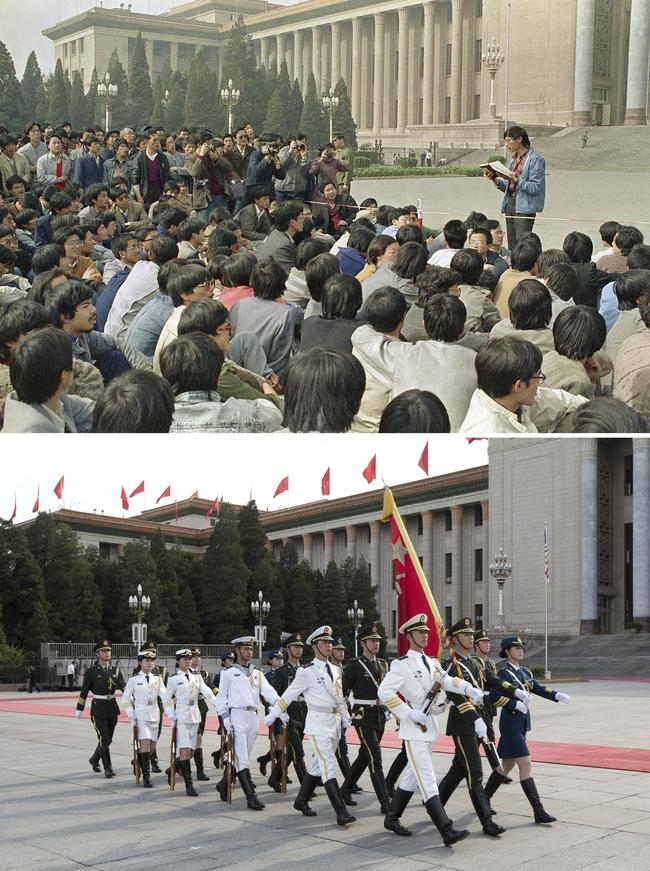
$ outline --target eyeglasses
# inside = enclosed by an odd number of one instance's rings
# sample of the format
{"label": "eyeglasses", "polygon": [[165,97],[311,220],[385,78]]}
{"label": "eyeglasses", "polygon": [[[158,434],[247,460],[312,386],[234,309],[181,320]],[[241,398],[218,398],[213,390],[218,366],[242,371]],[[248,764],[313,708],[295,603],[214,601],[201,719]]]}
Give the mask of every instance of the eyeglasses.
{"label": "eyeglasses", "polygon": [[146,237],[143,241],[143,243],[150,242],[151,242],[157,238],[158,236],[158,234],[155,235]]}
{"label": "eyeglasses", "polygon": [[126,246],[126,251],[139,251],[140,249],[140,245],[136,244],[130,244]]}
{"label": "eyeglasses", "polygon": [[226,321],[216,329],[217,334],[225,332],[230,332],[232,331],[232,327],[230,321]]}
{"label": "eyeglasses", "polygon": [[544,382],[546,380],[547,376],[542,372],[539,373],[531,377],[531,381],[533,379],[537,380],[541,383],[540,384]]}
{"label": "eyeglasses", "polygon": [[77,247],[75,246],[80,246],[83,244],[81,240],[77,239],[68,239],[65,243],[66,246]]}

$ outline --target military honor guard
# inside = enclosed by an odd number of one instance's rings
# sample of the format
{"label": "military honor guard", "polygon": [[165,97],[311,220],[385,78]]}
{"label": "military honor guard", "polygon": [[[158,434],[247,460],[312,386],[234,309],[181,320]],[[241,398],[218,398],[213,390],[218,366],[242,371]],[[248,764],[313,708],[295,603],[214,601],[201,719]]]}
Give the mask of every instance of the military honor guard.
{"label": "military honor guard", "polygon": [[[301,694],[297,699],[290,703],[286,712],[289,718],[286,728],[288,743],[289,759],[293,764],[300,783],[304,780],[306,773],[303,742],[307,709],[307,705]],[[272,685],[278,694],[282,695],[292,683],[300,666],[300,662],[304,649],[303,637],[301,633],[294,633],[287,636],[284,642],[286,653],[286,660],[283,665],[276,669],[273,675]],[[280,757],[276,762],[268,783],[275,789],[275,784],[280,781],[282,761]]]}
{"label": "military honor guard", "polygon": [[138,656],[139,669],[128,681],[124,690],[121,707],[125,710],[131,724],[137,730],[137,752],[144,788],[151,788],[150,770],[151,755],[155,750],[161,717],[158,702],[162,702],[166,688],[161,676],[153,674],[156,656],[154,651],[148,649],[139,651]]}
{"label": "military honor guard", "polygon": [[[152,743],[152,749],[150,754],[151,772],[156,773],[161,773],[157,755],[157,741],[159,740],[162,728],[164,709],[160,696],[157,701],[160,714],[156,738]],[[157,656],[157,647],[154,641],[149,641],[144,649],[153,654],[154,660],[154,665],[151,674],[160,678],[166,688],[169,675],[167,668],[163,665],[158,664],[156,660]],[[139,674],[140,669],[140,662],[133,670],[133,675]]]}
{"label": "military honor guard", "polygon": [[[280,761],[281,756],[282,738],[283,727],[281,723],[275,723],[274,732],[268,732],[275,746],[275,755],[272,755],[271,748],[264,754],[256,759],[259,765],[261,775],[266,776],[266,768],[271,762]],[[267,659],[267,664],[271,667],[263,674],[268,681],[273,687],[275,673],[282,665],[284,661],[284,656],[281,650],[271,651]],[[281,791],[279,775],[276,778],[273,771],[268,783],[277,793]],[[270,708],[269,703],[264,703],[265,713],[266,715]]]}
{"label": "military honor guard", "polygon": [[[497,672],[495,660],[490,656],[491,648],[491,642],[487,630],[479,629],[474,632],[474,649],[473,660],[481,673],[480,680],[481,686],[485,689],[487,685],[485,676],[485,672],[496,678]],[[496,750],[496,740],[494,728],[494,718],[496,714],[496,707],[489,697],[489,689],[484,694],[484,700],[482,708],[482,714],[487,730],[487,739],[482,744],[489,763],[493,770],[499,770],[502,774],[501,761]],[[511,783],[512,779],[508,777],[502,782]]]}
{"label": "military honor guard", "polygon": [[[248,809],[263,810],[265,806],[257,797],[250,771],[250,758],[258,732],[258,708],[261,696],[272,705],[279,696],[266,679],[261,669],[251,664],[255,640],[254,636],[247,635],[234,638],[231,643],[235,654],[235,662],[230,668],[222,672],[216,702],[216,708],[223,721],[224,727],[233,740],[234,750],[234,767],[247,800]],[[217,787],[222,801],[228,801],[228,786],[226,772]]]}
{"label": "military honor guard", "polygon": [[472,656],[474,637],[474,631],[471,619],[464,616],[449,629],[455,652],[455,658],[445,665],[449,675],[461,674],[463,678],[479,690],[482,695],[477,707],[468,703],[463,696],[453,692],[447,694],[451,704],[448,716],[446,734],[453,737],[455,752],[450,769],[442,779],[439,786],[440,801],[445,805],[457,787],[464,779],[467,783],[472,804],[481,823],[484,834],[496,838],[506,830],[492,821],[492,811],[485,793],[482,780],[483,774],[478,741],[487,741],[488,736],[486,723],[482,716],[485,688],[498,690],[500,695],[499,706],[512,710],[526,711],[529,694],[524,690],[479,668]]}
{"label": "military honor guard", "polygon": [[303,695],[307,704],[305,732],[309,739],[313,750],[311,762],[294,803],[294,808],[306,816],[317,816],[308,802],[320,777],[336,816],[337,824],[342,826],[356,821],[356,817],[348,813],[336,777],[336,750],[342,733],[350,724],[347,706],[342,692],[342,676],[340,667],[330,662],[333,640],[331,627],[322,625],[308,636],[306,643],[312,646],[314,657],[312,663],[298,668],[294,678],[290,685],[273,705],[265,720],[269,728],[278,717],[284,717],[291,703]]}
{"label": "military honor guard", "polygon": [[[177,673],[169,678],[163,701],[165,706],[165,711],[172,726],[176,728],[176,746],[179,752],[179,758],[175,760],[176,770],[182,773],[188,797],[198,795],[193,785],[191,769],[191,758],[195,750],[201,718],[198,703],[200,697],[214,707],[215,703],[215,696],[200,674],[193,673],[189,667],[194,653],[187,647],[176,651]],[[166,772],[171,785],[171,766]]]}
{"label": "military honor guard", "polygon": [[400,731],[405,745],[408,763],[392,799],[390,811],[384,819],[384,827],[398,835],[409,836],[412,832],[401,824],[400,819],[415,790],[419,789],[426,811],[441,835],[446,846],[450,846],[470,835],[468,830],[455,830],[440,801],[432,757],[432,747],[438,736],[436,714],[444,710],[445,704],[441,691],[452,692],[475,703],[481,703],[483,696],[482,691],[466,680],[446,674],[438,660],[425,655],[429,633],[427,614],[418,614],[407,620],[398,630],[407,637],[409,646],[407,654],[393,661],[387,675],[379,685],[378,697],[400,721]]}
{"label": "military honor guard", "polygon": [[119,707],[115,697],[116,691],[125,689],[125,681],[119,669],[111,664],[111,643],[104,638],[95,648],[97,661],[86,670],[82,688],[76,705],[75,718],[81,719],[88,695],[92,692],[91,719],[97,735],[98,743],[89,761],[94,772],[100,773],[99,762],[101,758],[106,779],[115,777],[110,754],[110,746],[119,715]]}
{"label": "military honor guard", "polygon": [[358,658],[349,662],[343,672],[343,693],[350,699],[352,723],[360,739],[360,752],[346,775],[341,792],[346,803],[351,800],[351,793],[364,771],[368,767],[372,784],[384,815],[390,811],[390,799],[384,776],[380,744],[386,724],[387,709],[378,699],[378,689],[388,670],[388,663],[377,656],[382,640],[376,623],[359,629],[358,638],[362,652]]}
{"label": "military honor guard", "polygon": [[[234,655],[230,650],[221,657],[221,670],[213,675],[212,686],[216,695],[219,690],[220,681],[222,673],[234,664]],[[220,748],[212,752],[212,756],[214,767],[220,769],[222,762],[221,758],[222,752]],[[223,739],[226,733],[223,724],[222,716],[218,717],[219,722],[218,735],[221,737],[223,745]]]}
{"label": "military honor guard", "polygon": [[[557,819],[546,812],[540,799],[534,780],[531,775],[531,759],[525,736],[532,726],[529,711],[509,710],[507,706],[502,706],[499,723],[500,736],[498,751],[503,761],[503,775],[496,771],[492,773],[486,785],[486,795],[490,798],[505,781],[505,776],[517,765],[522,789],[533,809],[535,822],[549,824]],[[506,661],[498,668],[498,675],[502,680],[510,682],[525,692],[562,704],[569,704],[571,700],[569,695],[547,688],[535,680],[529,670],[521,665],[525,652],[525,644],[519,636],[510,636],[502,639],[499,656]],[[498,691],[493,691],[490,696],[498,702]]]}
{"label": "military honor guard", "polygon": [[[204,768],[202,741],[205,730],[206,719],[208,711],[208,705],[201,695],[198,702],[200,717],[201,717],[197,735],[197,741],[194,753],[194,759],[198,781],[208,781],[211,779],[206,774]],[[202,654],[198,648],[192,649],[192,658],[190,662],[190,671],[195,674],[199,674],[205,683],[209,686],[209,676],[207,672],[201,668]]]}
{"label": "military honor guard", "polygon": [[[349,772],[351,767],[349,759],[349,753],[346,733],[343,729],[336,753],[337,762],[345,780]],[[340,667],[343,673],[345,673],[345,662],[346,648],[344,640],[342,636],[333,636],[332,650],[330,662]],[[350,792],[361,792],[362,790],[355,781],[350,787],[346,795],[342,793],[345,803],[348,805],[356,806],[356,802],[351,799]],[[348,719],[350,719],[350,708],[348,703]]]}

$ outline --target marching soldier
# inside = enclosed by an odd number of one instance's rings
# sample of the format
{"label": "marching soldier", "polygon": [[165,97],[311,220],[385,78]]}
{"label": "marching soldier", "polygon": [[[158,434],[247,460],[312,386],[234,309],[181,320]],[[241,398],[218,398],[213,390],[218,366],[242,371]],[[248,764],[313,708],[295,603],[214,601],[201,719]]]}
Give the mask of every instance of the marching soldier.
{"label": "marching soldier", "polygon": [[165,686],[161,676],[153,674],[156,655],[152,650],[143,650],[138,653],[139,669],[136,674],[130,677],[124,690],[122,707],[125,709],[131,725],[137,727],[138,745],[138,755],[144,788],[151,788],[150,769],[151,753],[155,750],[161,716],[158,704],[164,698]]}
{"label": "marching soldier", "polygon": [[[201,721],[198,702],[200,696],[214,706],[216,698],[200,674],[194,673],[190,670],[190,663],[194,652],[186,647],[176,651],[177,673],[169,678],[163,701],[166,713],[172,726],[176,725],[176,745],[179,751],[179,757],[175,762],[176,770],[181,772],[186,786],[186,794],[193,797],[198,795],[193,786],[190,761],[196,747],[199,726]],[[171,767],[165,771],[171,784]],[[171,702],[175,698],[175,707]]]}
{"label": "marching soldier", "polygon": [[[196,768],[198,781],[208,781],[211,779],[205,773],[204,768],[202,742],[208,710],[208,706],[205,700],[200,696],[198,702],[199,712],[201,718],[197,735],[197,741],[194,753],[194,760]],[[190,670],[194,673],[200,675],[207,686],[209,677],[207,671],[201,669],[201,661],[202,655],[200,650],[196,648],[192,650],[192,658],[190,664]]]}
{"label": "marching soldier", "polygon": [[465,680],[448,675],[437,660],[425,655],[429,631],[426,614],[419,614],[407,620],[398,631],[408,637],[409,653],[392,662],[388,674],[378,687],[378,697],[400,721],[400,728],[408,759],[406,769],[394,793],[390,810],[384,820],[384,827],[400,836],[410,836],[412,832],[400,824],[400,819],[415,790],[419,789],[427,813],[440,833],[446,846],[450,846],[470,835],[468,830],[455,830],[443,807],[439,796],[432,756],[432,744],[437,740],[438,732],[435,715],[444,709],[444,701],[440,700],[440,690],[457,693],[469,705],[468,698],[473,702],[481,702],[483,692]]}
{"label": "marching soldier", "polygon": [[[217,712],[222,716],[225,730],[233,736],[234,750],[234,766],[246,798],[248,808],[254,810],[263,810],[265,806],[258,798],[251,776],[249,758],[258,734],[258,708],[261,696],[273,705],[279,696],[266,679],[261,670],[251,664],[255,640],[254,636],[247,635],[232,639],[235,656],[235,661],[232,667],[222,672],[216,703]],[[225,773],[217,787],[222,801],[228,801],[228,784]]]}
{"label": "marching soldier", "polygon": [[82,688],[76,705],[75,718],[81,719],[88,694],[92,692],[91,719],[99,742],[89,761],[94,772],[100,773],[99,761],[101,758],[106,779],[115,777],[110,754],[110,746],[119,715],[119,706],[115,699],[115,691],[124,689],[125,683],[119,668],[111,666],[111,643],[104,638],[95,648],[97,661],[86,670]]}
{"label": "marching soldier", "polygon": [[[219,690],[220,681],[222,673],[234,664],[234,655],[230,650],[221,657],[221,670],[213,675],[212,685],[216,696]],[[219,769],[221,764],[221,748],[211,753],[215,769]],[[223,725],[223,721],[221,716],[218,717],[219,722],[218,735],[222,738],[226,734]],[[219,789],[218,785],[214,788]]]}
{"label": "marching soldier", "polygon": [[[349,753],[346,733],[343,729],[336,753],[337,762],[345,780],[351,769],[349,758]],[[344,675],[347,667],[344,665],[346,649],[342,636],[336,636],[333,638],[332,651],[330,661],[339,667]],[[362,790],[355,781],[350,787],[346,795],[342,792],[346,805],[355,806],[357,804],[351,797],[352,792],[361,792]],[[348,709],[348,719],[350,719],[350,710],[349,703],[346,702]]]}
{"label": "marching soldier", "polygon": [[342,692],[342,677],[340,667],[329,662],[333,641],[331,627],[322,625],[308,637],[306,643],[312,645],[314,656],[313,662],[298,669],[292,683],[274,703],[264,722],[270,727],[278,717],[284,718],[290,704],[303,694],[307,705],[307,713],[305,729],[313,748],[313,755],[308,771],[302,781],[300,789],[293,806],[305,816],[317,816],[308,803],[320,776],[331,804],[335,811],[338,826],[355,822],[357,818],[348,813],[336,778],[336,750],[343,730],[347,729],[350,723],[347,707]]}
{"label": "marching soldier", "polygon": [[[307,711],[307,705],[302,695],[288,705],[287,712],[289,719],[287,726],[287,735],[291,757],[296,773],[301,785],[306,775],[303,741]],[[285,647],[287,655],[285,663],[274,672],[272,684],[278,694],[282,695],[292,683],[300,666],[300,661],[305,647],[300,633],[295,633],[288,636],[285,642]],[[281,773],[281,758],[275,765],[268,784],[275,788],[274,784],[279,781]]]}
{"label": "marching soldier", "polygon": [[377,626],[374,624],[360,629],[358,635],[362,650],[361,655],[346,666],[343,673],[343,691],[345,696],[352,695],[352,723],[360,739],[360,752],[346,775],[341,791],[346,804],[350,799],[351,789],[358,781],[366,767],[369,767],[371,781],[381,807],[382,813],[387,814],[390,809],[390,799],[386,785],[383,771],[380,742],[385,729],[387,709],[380,702],[378,696],[379,685],[386,675],[389,663],[377,657],[382,639]]}
{"label": "marching soldier", "polygon": [[[473,806],[486,835],[497,837],[506,830],[492,821],[492,812],[482,784],[482,765],[479,750],[479,741],[487,741],[487,727],[482,715],[484,688],[498,689],[500,700],[496,704],[512,710],[526,711],[530,696],[523,688],[519,689],[512,684],[478,667],[471,655],[474,642],[474,630],[470,618],[466,617],[456,622],[448,631],[455,647],[456,659],[463,678],[481,691],[480,708],[469,705],[464,697],[453,692],[448,694],[451,704],[448,716],[446,734],[454,738],[455,752],[451,767],[440,783],[440,799],[444,807],[461,780],[466,780]],[[445,665],[448,674],[456,674],[456,665],[451,661]],[[492,752],[496,752],[492,744]]]}
{"label": "marching soldier", "polygon": [[[496,707],[489,697],[489,692],[485,692],[482,713],[487,729],[487,740],[482,742],[486,757],[492,769],[502,772],[500,759],[495,751],[496,743],[493,721],[496,713]],[[491,642],[486,629],[475,630],[474,639],[474,652],[473,659],[481,672],[486,672],[495,677],[497,676],[496,663],[490,655],[491,647]],[[485,676],[481,673],[480,683],[484,691],[487,687]],[[512,779],[508,777],[502,783],[511,783]]]}
{"label": "marching soldier", "polygon": [[[284,658],[281,650],[271,652],[267,659],[267,663],[270,667],[264,674],[265,678],[273,687],[274,681],[274,674],[283,664]],[[270,749],[265,754],[257,758],[256,760],[260,768],[260,773],[265,777],[267,766],[272,760]],[[282,726],[276,723],[275,736],[276,748],[276,758],[280,761],[281,753],[281,749],[276,745],[281,744],[282,738]],[[277,792],[281,792],[279,778],[274,778],[273,773],[268,783]],[[266,715],[270,708],[269,703],[264,703],[265,713]]]}
{"label": "marching soldier", "polygon": [[[161,773],[157,755],[157,743],[160,738],[162,727],[164,708],[161,697],[158,697],[157,702],[159,710],[159,715],[156,739],[151,741],[151,750],[150,754],[151,772],[156,773]],[[163,685],[166,687],[169,675],[166,667],[157,663],[157,648],[154,641],[149,641],[144,650],[153,654],[154,665],[151,674],[162,679]],[[138,663],[132,674],[137,675],[140,670],[140,663]]]}

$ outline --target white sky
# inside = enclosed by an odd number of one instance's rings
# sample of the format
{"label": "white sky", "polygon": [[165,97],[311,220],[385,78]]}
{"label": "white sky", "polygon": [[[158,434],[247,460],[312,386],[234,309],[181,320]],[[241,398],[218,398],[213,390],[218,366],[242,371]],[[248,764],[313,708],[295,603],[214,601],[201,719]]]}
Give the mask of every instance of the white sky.
{"label": "white sky", "polygon": [[[152,507],[167,485],[172,486],[172,497],[160,505],[189,497],[198,488],[200,498],[212,499],[222,495],[226,501],[243,504],[252,496],[261,510],[279,509],[321,499],[321,479],[329,465],[331,469],[331,499],[382,488],[382,477],[388,486],[425,479],[417,464],[427,439],[426,435],[266,435],[82,436],[31,436],[3,434],[0,438],[0,518],[10,518],[17,495],[17,522],[30,519],[39,484],[41,511],[52,511],[62,507],[52,490],[62,474],[65,478],[65,508],[122,516],[120,493],[123,484],[128,494],[144,479],[145,495],[134,497],[126,517]],[[429,436],[429,476],[487,464],[487,440],[469,443],[461,436]],[[361,474],[373,455],[377,453],[377,479],[369,486]],[[279,481],[289,475],[289,492],[272,498]]]}

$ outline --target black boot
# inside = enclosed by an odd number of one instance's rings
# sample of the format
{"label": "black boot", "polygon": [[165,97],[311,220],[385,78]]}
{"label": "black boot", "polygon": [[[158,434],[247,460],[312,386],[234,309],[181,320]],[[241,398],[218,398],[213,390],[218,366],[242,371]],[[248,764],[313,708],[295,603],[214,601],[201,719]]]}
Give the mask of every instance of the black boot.
{"label": "black boot", "polygon": [[227,772],[225,771],[220,781],[216,784],[215,788],[223,802],[228,802],[228,793]]}
{"label": "black boot", "polygon": [[259,811],[263,810],[265,806],[259,799],[256,794],[255,787],[252,781],[249,769],[243,769],[238,772],[238,777],[247,800],[248,809]]}
{"label": "black boot", "polygon": [[[181,771],[180,766],[180,759],[176,758],[174,765],[175,771],[177,777]],[[167,777],[167,782],[171,787],[171,767],[164,770]]]}
{"label": "black boot", "polygon": [[107,778],[111,778],[116,776],[112,766],[112,765],[109,747],[103,744],[100,748],[100,756],[103,764],[105,777]]}
{"label": "black boot", "polygon": [[387,790],[386,784],[382,770],[378,769],[375,773],[370,775],[371,781],[376,795],[379,801],[382,814],[388,814],[391,809],[391,800]]}
{"label": "black boot", "polygon": [[100,748],[98,744],[88,761],[92,768],[93,772],[97,773],[101,773],[101,768],[99,764],[100,758]]}
{"label": "black boot", "polygon": [[220,749],[211,753],[211,757],[212,755],[213,763],[214,767],[218,769],[221,767],[220,761],[221,759],[221,751]]}
{"label": "black boot", "polygon": [[489,802],[484,792],[482,784],[480,784],[469,792],[473,806],[482,825],[483,832],[492,837],[497,837],[505,832],[505,829],[497,824],[493,821]]}
{"label": "black boot", "polygon": [[345,780],[343,784],[340,788],[340,793],[346,806],[357,806],[357,802],[351,798],[351,794],[354,789],[354,786],[349,787],[345,786],[346,782]]}
{"label": "black boot", "polygon": [[400,824],[400,818],[414,793],[397,788],[394,792],[390,808],[384,819],[384,828],[392,831],[396,834],[402,836],[411,836],[413,832]]}
{"label": "black boot", "polygon": [[449,819],[443,807],[439,797],[436,795],[429,799],[424,805],[429,816],[440,833],[443,839],[445,846],[449,847],[469,836],[470,834],[469,830],[455,830],[453,827],[453,821]]}
{"label": "black boot", "polygon": [[186,794],[187,796],[196,797],[198,794],[194,787],[192,779],[190,759],[180,760],[179,767],[185,782]]}
{"label": "black boot", "polygon": [[272,761],[272,758],[270,752],[268,752],[262,756],[256,758],[256,760],[259,765],[260,772],[262,776],[266,776],[268,764]]}
{"label": "black boot", "polygon": [[[509,780],[505,775],[495,770],[491,774],[485,786],[484,792],[489,801],[499,787]],[[491,812],[494,816],[497,812],[491,807]]]}
{"label": "black boot", "polygon": [[277,793],[281,793],[282,761],[282,754],[280,751],[276,751],[276,761],[274,765],[270,776],[268,780],[268,786],[272,788]]}
{"label": "black boot", "polygon": [[558,820],[546,812],[542,804],[533,778],[530,777],[525,780],[521,781],[521,786],[534,811],[534,818],[536,823],[543,824],[549,824]]}
{"label": "black boot", "polygon": [[150,754],[147,752],[138,752],[138,758],[140,763],[143,785],[144,788],[151,788],[152,786],[150,775]]}
{"label": "black boot", "polygon": [[333,809],[335,809],[337,825],[343,826],[352,823],[356,821],[356,817],[347,812],[346,808],[338,783],[334,777],[323,784]]}
{"label": "black boot", "polygon": [[157,750],[155,749],[150,752],[150,768],[151,772],[156,773],[162,773],[162,770],[159,765],[157,754]]}
{"label": "black boot", "polygon": [[194,750],[194,759],[196,767],[198,781],[209,781],[210,779],[205,773],[204,769],[203,756],[203,752],[202,747]]}
{"label": "black boot", "polygon": [[439,792],[438,796],[443,807],[447,804],[451,796],[464,778],[463,773],[453,766],[444,776],[438,785]]}
{"label": "black boot", "polygon": [[308,801],[312,795],[318,782],[318,778],[305,772],[299,792],[293,804],[294,809],[299,810],[304,816],[313,817],[317,815],[315,811],[309,806]]}

